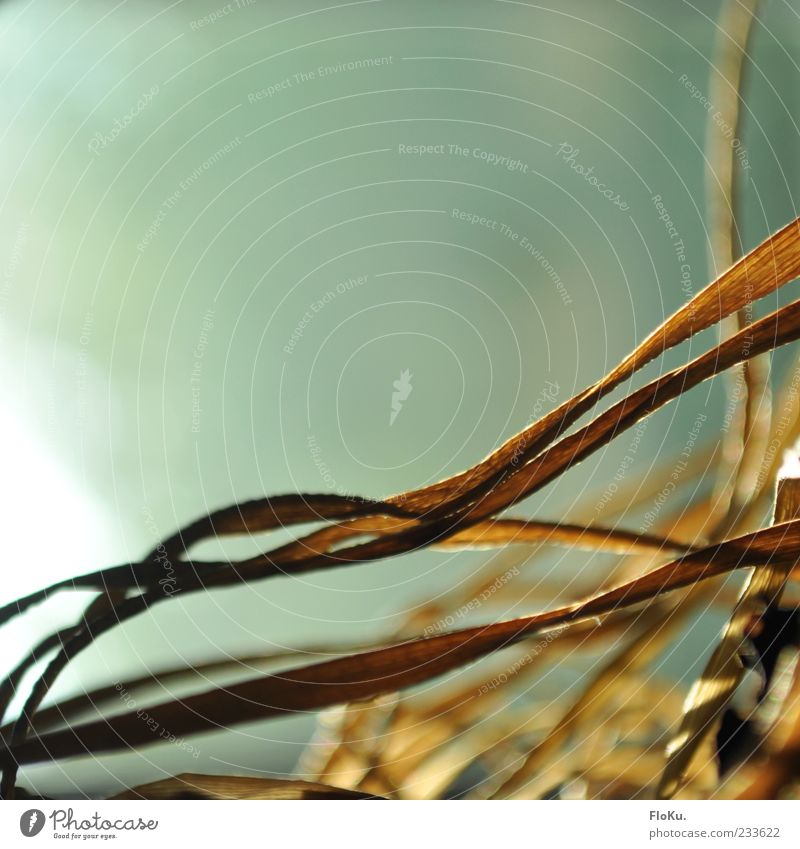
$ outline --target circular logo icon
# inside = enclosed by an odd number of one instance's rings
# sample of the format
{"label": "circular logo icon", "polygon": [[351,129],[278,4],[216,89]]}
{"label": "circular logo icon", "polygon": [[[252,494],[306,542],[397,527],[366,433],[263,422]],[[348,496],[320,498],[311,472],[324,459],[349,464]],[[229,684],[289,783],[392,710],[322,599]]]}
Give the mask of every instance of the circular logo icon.
{"label": "circular logo icon", "polygon": [[20,821],[20,829],[22,834],[28,837],[32,837],[38,835],[44,827],[45,821],[45,815],[41,810],[35,809],[26,810],[21,816]]}

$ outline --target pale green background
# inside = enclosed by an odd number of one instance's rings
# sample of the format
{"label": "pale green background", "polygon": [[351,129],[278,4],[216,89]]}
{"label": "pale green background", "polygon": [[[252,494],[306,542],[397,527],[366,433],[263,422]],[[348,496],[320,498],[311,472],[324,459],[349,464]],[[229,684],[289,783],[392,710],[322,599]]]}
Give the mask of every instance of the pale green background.
{"label": "pale green background", "polygon": [[[506,2],[254,2],[202,26],[198,21],[223,3],[8,2],[0,5],[0,222],[4,600],[76,572],[139,557],[157,538],[208,509],[267,493],[329,490],[379,496],[440,478],[470,465],[527,423],[547,380],[559,383],[561,400],[600,376],[684,299],[672,246],[650,198],[660,193],[686,244],[695,292],[709,280],[703,194],[705,111],[678,80],[683,73],[706,93],[717,2],[557,2],[548,7]],[[409,606],[473,572],[486,555],[425,552],[392,561],[171,602],[99,642],[64,676],[60,691],[128,676],[145,667],[326,640],[365,639],[387,633]],[[798,10],[795,1],[765,3],[748,74],[745,143],[751,168],[745,194],[744,243],[749,247],[794,216],[798,193]],[[198,761],[168,745],[125,756],[26,771],[22,780],[50,794],[70,793],[74,781],[95,794],[181,770],[275,774],[291,770],[312,722],[270,723],[200,738]],[[710,416],[702,438],[713,438],[723,415],[721,381],[671,404],[647,429],[634,469],[644,475],[657,455],[681,447],[699,411]],[[588,491],[588,514],[627,450],[625,436],[521,508],[546,519],[577,514],[578,499]],[[53,603],[9,629],[1,648],[6,668],[44,628],[74,616],[75,600]],[[454,219],[454,207],[506,224],[540,248],[569,293],[567,305],[542,266],[502,233]],[[470,155],[402,155],[403,144],[458,145],[520,160],[527,174],[490,165]],[[631,206],[626,213],[610,203],[555,155],[564,142]],[[719,623],[712,617],[683,645],[671,675],[697,668]],[[368,279],[315,312],[289,355],[284,350],[305,312],[339,282],[366,275]],[[552,551],[538,568],[562,570],[566,582],[606,560]],[[296,82],[294,74],[368,58],[383,64]],[[408,367],[413,391],[390,428],[392,384]],[[207,337],[197,385],[200,411],[193,433],[191,377],[203,332]],[[90,142],[133,115],[113,141],[92,153]],[[247,96],[289,78],[292,84],[254,103]],[[210,158],[217,160],[184,190],[179,184]],[[161,210],[163,221],[142,251],[137,248]],[[708,333],[691,344],[696,353],[714,337]],[[666,358],[668,366],[686,359],[684,348]],[[158,92],[137,112],[137,101],[156,86]]]}

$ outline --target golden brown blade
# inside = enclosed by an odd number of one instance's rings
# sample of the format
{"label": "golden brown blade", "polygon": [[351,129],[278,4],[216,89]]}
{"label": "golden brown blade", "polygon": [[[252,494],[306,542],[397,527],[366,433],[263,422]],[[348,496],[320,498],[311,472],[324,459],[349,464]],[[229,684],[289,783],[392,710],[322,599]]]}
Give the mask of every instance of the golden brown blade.
{"label": "golden brown blade", "polygon": [[[800,520],[777,525],[692,554],[582,603],[531,616],[412,641],[245,682],[152,707],[146,712],[150,720],[170,735],[184,735],[297,711],[313,711],[330,705],[367,698],[409,687],[440,675],[519,640],[646,601],[671,591],[752,563],[793,561],[800,541]],[[0,752],[0,761],[4,766],[154,743],[151,723],[142,723],[140,711],[24,740],[18,733],[27,726],[27,714]],[[119,608],[111,615],[116,621]]]}
{"label": "golden brown blade", "polygon": [[[678,733],[668,747],[667,761],[657,790],[659,798],[670,798],[679,789],[682,776],[704,739],[714,730],[718,717],[730,699],[741,680],[744,670],[740,657],[747,624],[766,606],[778,604],[793,563],[777,561],[755,567],[749,576],[720,641],[687,699]],[[783,522],[800,516],[800,477],[786,477],[779,481],[775,509],[775,522]]]}
{"label": "golden brown blade", "polygon": [[114,800],[164,800],[187,799],[225,800],[244,799],[250,800],[377,799],[381,797],[361,792],[318,783],[295,780],[284,780],[222,775],[208,775],[185,773],[174,777],[138,786],[110,798]]}

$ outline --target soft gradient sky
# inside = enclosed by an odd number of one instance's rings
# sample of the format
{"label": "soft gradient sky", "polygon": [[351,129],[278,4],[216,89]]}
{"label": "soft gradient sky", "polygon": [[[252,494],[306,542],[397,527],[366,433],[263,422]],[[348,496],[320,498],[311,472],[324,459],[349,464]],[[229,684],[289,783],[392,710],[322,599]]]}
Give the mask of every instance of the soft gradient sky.
{"label": "soft gradient sky", "polygon": [[[686,82],[707,95],[718,3],[590,0],[551,3],[376,0],[335,4],[308,2],[73,2],[4,0],[0,5],[0,331],[3,601],[76,572],[137,558],[160,537],[209,509],[268,493],[336,490],[378,497],[440,478],[477,461],[531,419],[599,377],[710,277],[703,184],[706,111]],[[64,676],[60,691],[124,677],[144,668],[296,644],[383,635],[416,600],[470,574],[486,555],[426,552],[383,563],[174,601],[100,641]],[[743,243],[750,248],[797,213],[800,8],[796,0],[765,3],[746,85]],[[168,771],[291,770],[310,720],[256,726],[201,739],[201,763],[168,745],[94,764],[80,761],[46,773],[51,792],[118,787],[120,775],[146,781]],[[544,518],[588,517],[628,447],[626,436],[521,508]],[[709,416],[701,437],[712,439],[724,415],[721,380],[674,403],[647,426],[635,464],[641,475],[663,451],[682,446],[699,414]],[[74,616],[74,598],[16,623],[0,649],[5,668],[42,629]],[[573,576],[604,561],[554,552],[543,562]],[[688,275],[682,269],[653,197],[660,196],[684,242]],[[411,390],[392,424],[392,392],[405,369]],[[590,169],[618,201],[606,197],[574,167]],[[686,359],[686,347],[668,356],[667,365]]]}

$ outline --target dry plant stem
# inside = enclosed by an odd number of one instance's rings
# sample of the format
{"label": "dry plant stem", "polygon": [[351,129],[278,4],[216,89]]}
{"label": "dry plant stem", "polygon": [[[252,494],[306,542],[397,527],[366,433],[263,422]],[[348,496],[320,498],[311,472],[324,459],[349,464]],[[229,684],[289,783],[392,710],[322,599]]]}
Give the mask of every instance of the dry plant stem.
{"label": "dry plant stem", "polygon": [[[766,346],[784,343],[800,334],[800,301],[784,308],[753,325],[750,335],[752,346],[743,352],[738,334],[707,354],[633,393],[583,429],[563,439],[543,455],[539,468],[544,470],[542,485],[554,478],[564,469],[581,459],[650,412],[708,377],[718,369],[726,367],[744,355],[753,356]],[[145,593],[121,604],[111,616],[91,623],[91,631],[87,628],[73,639],[51,663],[34,687],[21,716],[13,739],[20,743],[27,733],[32,717],[53,682],[74,655],[91,643],[97,634],[142,611],[151,604],[164,598],[164,593]],[[197,582],[185,584],[182,589],[190,591],[231,582],[230,568],[222,568],[215,582],[213,571]],[[263,576],[263,556],[238,564],[237,576],[247,577],[247,571],[257,567],[252,577]],[[371,546],[392,541],[391,536],[350,550],[368,550]],[[4,787],[8,793],[11,768],[7,766]],[[538,487],[529,485],[530,492]]]}
{"label": "dry plant stem", "polygon": [[[543,765],[542,755],[551,751],[555,743],[562,744],[565,740],[565,735],[573,730],[577,721],[584,723],[588,712],[584,710],[584,704],[590,703],[594,714],[613,696],[614,689],[610,687],[599,687],[597,682],[603,682],[610,676],[615,679],[619,668],[619,660],[615,655],[601,670],[559,723],[529,754],[526,760],[506,780],[507,787],[501,792],[516,792],[523,787],[526,778],[535,775],[538,765]],[[631,658],[630,662],[639,665],[649,656],[662,650],[670,639],[674,630],[692,611],[701,602],[707,602],[718,589],[716,580],[695,586],[676,603],[673,612],[668,610],[661,614],[669,617],[669,626],[649,629],[623,649],[623,656]],[[706,499],[687,514],[682,513],[679,518],[665,521],[665,525],[682,534],[687,535],[690,528],[699,524],[705,525],[712,508],[712,500]],[[540,774],[537,787],[541,787],[543,778]],[[655,610],[652,615],[659,616],[659,611]],[[536,795],[535,787],[532,795]]]}
{"label": "dry plant stem", "polygon": [[[50,635],[40,642],[7,676],[0,684],[0,723],[4,719],[9,704],[14,697],[20,682],[25,673],[52,651],[63,646],[76,636],[81,626],[81,621],[75,625],[61,630]],[[102,594],[95,597],[86,610],[84,616],[89,619],[102,615],[123,597],[120,593],[110,595]]]}
{"label": "dry plant stem", "polygon": [[[524,522],[524,542],[539,541],[550,544],[575,546],[588,549],[622,552],[627,547],[631,552],[661,549],[666,554],[688,551],[690,547],[684,541],[592,525],[529,521],[510,518],[481,523],[456,536],[456,541],[445,539],[436,547],[449,548],[467,548],[482,547],[480,542],[472,543],[468,540],[479,540],[483,530],[491,531],[497,543],[519,541],[515,531]],[[108,589],[111,581],[140,589],[147,588],[138,583],[137,564],[127,564],[59,582],[0,608],[0,625],[58,591],[97,589]],[[279,499],[260,499],[229,508],[207,517],[190,527],[213,524],[220,534],[245,534],[262,529],[250,527],[255,512],[274,512],[274,506],[264,506]],[[350,519],[339,525],[321,530],[271,552],[277,558],[276,552],[284,552],[287,556],[298,550],[319,552],[310,542],[324,535],[336,541],[340,528],[343,539],[350,536],[349,527],[359,525],[394,530],[407,520],[398,517],[369,515],[360,519]],[[657,492],[640,483],[631,497],[629,507]],[[318,498],[326,502],[336,499],[352,504],[353,499],[347,496],[301,495],[312,507]],[[698,462],[702,464],[714,454],[710,445],[698,452]],[[218,569],[230,565],[225,563],[202,563],[197,568]],[[242,525],[236,525],[222,514],[232,514],[239,517]],[[144,558],[144,562],[153,561],[158,553],[158,549]],[[379,505],[383,503],[358,499],[362,504]],[[118,575],[130,575],[130,582],[120,581]],[[691,481],[692,471],[688,469],[683,482]],[[141,571],[140,578],[144,580],[146,567],[138,567]],[[220,515],[224,517],[214,525],[214,519]],[[614,516],[618,511],[611,509],[609,515]],[[183,531],[171,539],[179,538]]]}
{"label": "dry plant stem", "polygon": [[[658,789],[659,798],[670,798],[678,791],[683,774],[703,741],[716,728],[716,722],[741,680],[744,668],[739,657],[747,624],[763,607],[779,604],[792,564],[791,562],[774,562],[755,567],[750,574],[723,634],[722,639],[709,660],[701,677],[695,684],[688,696],[678,733],[669,746],[667,760]],[[788,478],[779,479],[775,505],[775,523],[785,522],[800,517],[800,478]]]}
{"label": "dry plant stem", "polygon": [[[510,518],[480,522],[441,541],[433,542],[433,547],[451,549],[490,549],[510,545],[529,545],[536,544],[562,546],[570,548],[626,554],[649,552],[675,553],[688,551],[692,546],[674,539],[648,534],[638,534],[623,530],[595,525],[590,527],[573,524]],[[334,526],[326,527],[271,552],[272,556],[284,562],[324,553],[335,543],[367,533],[397,532],[414,526],[414,520],[392,519],[381,517],[365,517]]]}
{"label": "dry plant stem", "polygon": [[[341,656],[364,650],[372,646],[362,644],[313,646],[269,653],[248,655],[230,659],[203,662],[169,668],[79,694],[37,711],[31,731],[38,734],[53,727],[67,723],[84,711],[91,709],[98,710],[106,703],[119,704],[119,688],[127,692],[153,685],[161,687],[188,678],[199,678],[207,674],[241,671],[245,668],[252,673],[257,667],[307,659],[326,659],[332,656]],[[14,722],[0,727],[0,740],[10,739]],[[55,638],[59,635],[51,635],[46,642],[54,641],[49,650],[60,644]]]}
{"label": "dry plant stem", "polygon": [[580,697],[561,718],[553,730],[524,757],[518,768],[497,790],[492,798],[523,798],[526,787],[575,730],[578,726],[587,723],[604,705],[604,697],[619,678],[639,669],[648,663],[658,654],[702,596],[699,585],[694,588],[694,598],[678,608],[669,607],[644,618],[645,631],[632,640],[608,661],[582,692]]}
{"label": "dry plant stem", "polygon": [[472,469],[428,487],[398,495],[389,500],[408,509],[428,510],[433,506],[441,510],[442,498],[448,508],[479,498],[507,474],[512,474],[541,450],[603,397],[646,364],[669,349],[755,300],[759,299],[800,274],[797,224],[795,220],[738,262],[679,309],[614,369],[596,384],[569,400],[510,440]]}
{"label": "dry plant stem", "polygon": [[[469,515],[432,522],[410,530],[398,532],[332,553],[327,552],[284,562],[271,551],[237,563],[183,562],[180,579],[181,590],[212,586],[225,586],[239,581],[284,574],[295,574],[334,565],[345,565],[378,559],[439,543],[535,492],[644,417],[703,381],[738,362],[800,338],[800,302],[795,302],[769,315],[700,357],[637,390],[583,428],[559,441],[525,469],[526,474],[519,474],[498,487]],[[0,622],[55,590],[75,585],[85,588],[96,586],[107,588],[153,587],[164,573],[161,563],[146,562],[103,570],[57,585],[13,603],[0,611]]]}
{"label": "dry plant stem", "polygon": [[165,575],[165,563],[188,570],[210,570],[233,566],[228,562],[204,563],[178,562],[178,558],[191,546],[205,539],[258,532],[321,520],[342,521],[358,516],[383,516],[407,518],[408,514],[393,505],[368,499],[331,494],[303,494],[263,498],[234,505],[217,511],[180,530],[147,555],[141,563],[124,564],[62,581],[10,603],[0,608],[0,625],[60,590],[95,590],[107,592],[113,589],[145,590],[154,586]]}
{"label": "dry plant stem", "polygon": [[[734,139],[743,139],[741,101],[742,83],[757,12],[760,4],[759,0],[725,0],[722,5],[717,30],[717,44],[713,54],[709,83],[709,101],[713,103],[728,127],[734,128]],[[707,122],[705,147],[706,153],[705,190],[709,228],[709,252],[713,270],[717,273],[731,265],[739,252],[737,188],[737,167],[734,146],[710,114]]]}
{"label": "dry plant stem", "polygon": [[[506,549],[487,560],[469,580],[452,588],[441,598],[434,602],[423,599],[420,606],[414,608],[394,634],[395,641],[400,641],[433,631],[441,631],[443,622],[448,613],[458,610],[460,606],[477,599],[499,574],[507,579],[518,574],[519,568],[532,558],[530,554]],[[398,724],[403,724],[410,709],[407,701],[394,700],[387,713],[386,697],[375,701],[375,706],[368,711],[379,716],[382,729],[370,735],[370,739],[386,740],[378,752],[374,745],[364,757],[357,782],[369,781],[370,785],[386,755],[385,749],[389,746],[388,737],[395,738]],[[311,773],[314,780],[325,781],[334,778],[340,783],[339,774],[326,772],[329,767],[313,754],[311,745],[302,760],[304,766],[318,771]],[[343,733],[332,745],[328,761],[333,762],[338,758],[352,759],[358,754]],[[327,715],[320,718],[318,726],[327,740],[332,739]],[[363,725],[366,709],[363,701],[343,710],[358,711]],[[473,684],[467,697],[459,692],[454,695],[458,705],[477,692],[477,685]],[[450,710],[451,698],[443,706],[438,703],[442,710]],[[358,746],[359,753],[364,746]],[[509,586],[510,581],[502,586]]]}
{"label": "dry plant stem", "polygon": [[323,784],[298,780],[283,780],[233,776],[205,775],[187,773],[136,787],[110,798],[117,800],[141,800],[202,799],[225,800],[241,799],[258,800],[292,800],[331,799],[350,800],[379,799],[380,797],[370,794]]}
{"label": "dry plant stem", "polygon": [[[697,552],[585,602],[533,616],[453,632],[264,677],[155,706],[147,712],[163,728],[188,734],[298,711],[317,710],[326,706],[370,697],[421,683],[522,639],[649,600],[668,592],[754,562],[793,561],[800,539],[800,520],[782,524]],[[7,765],[106,751],[153,742],[150,730],[135,713],[86,724],[0,748],[0,763]]]}
{"label": "dry plant stem", "polygon": [[[663,645],[668,638],[670,630],[691,611],[691,606],[681,600],[676,606],[675,615],[670,619],[671,628],[662,628],[655,632],[647,630],[625,650],[634,653],[648,651],[658,651],[657,645]],[[642,614],[631,610],[625,620],[618,617],[614,620],[610,617],[604,620],[602,627],[593,631],[590,636],[582,639],[579,648],[583,648],[597,638],[607,639],[611,634],[610,625],[615,624],[614,630],[623,629],[634,623],[641,625]],[[578,715],[583,725],[589,715],[601,710],[613,691],[612,688],[598,690],[591,683],[588,690],[581,695],[579,702],[584,703],[587,698],[591,703],[591,711],[579,710],[580,704],[575,705],[569,711]],[[430,753],[419,766],[410,765],[426,782],[427,787],[438,786],[439,777],[433,775],[425,780],[424,775],[429,775],[443,759],[447,762],[447,749],[451,747],[443,742],[443,751]],[[575,645],[577,635],[576,626],[572,626],[567,635],[560,636],[558,640],[550,645],[547,652],[548,661],[552,660],[553,652],[560,653],[566,644]],[[501,748],[508,749],[514,739],[511,734],[501,736],[491,726],[481,737],[492,740],[491,744],[496,752]],[[477,700],[471,700],[458,714],[459,727],[464,722],[481,721],[485,712],[478,716]],[[536,747],[537,752],[552,745],[552,738],[557,737],[563,738],[563,724],[557,724]],[[423,723],[427,716],[440,717],[447,708],[449,701],[434,704],[428,712],[418,714],[418,722]],[[687,516],[682,516],[678,522],[668,521],[663,524],[684,536],[692,523]],[[481,785],[481,797],[491,794],[491,785],[497,785],[498,775]],[[616,680],[619,665],[614,658],[605,665]],[[515,593],[512,597],[517,602],[520,597],[520,590],[516,581],[513,586],[507,587]],[[463,742],[458,742],[458,757],[463,758],[466,747]],[[510,764],[516,752],[512,752],[503,764],[503,773]],[[702,591],[704,599],[709,597],[708,582],[704,582]],[[470,762],[482,756],[482,750],[474,752]],[[523,671],[536,670],[536,664],[529,664]],[[659,616],[658,608],[646,615]],[[595,678],[603,678],[605,672],[601,670]],[[518,682],[521,673],[517,673],[513,680]],[[499,694],[502,689],[496,688],[493,692]],[[706,502],[704,513],[708,514],[708,506]],[[401,774],[398,780],[402,781],[406,777]],[[631,576],[642,573],[634,570]],[[574,730],[575,724],[571,723],[569,727]],[[425,761],[431,761],[426,769]],[[450,721],[450,712],[446,716]],[[527,594],[521,596],[526,599]]]}
{"label": "dry plant stem", "polygon": [[[689,552],[693,547],[684,542],[650,534],[639,534],[614,528],[508,518],[480,522],[431,545],[448,549],[489,549],[511,544],[528,545],[534,543],[563,546],[591,551],[603,551],[628,554],[648,552],[660,552],[666,555]],[[154,563],[152,553],[140,564],[128,564],[107,569],[58,583],[0,609],[0,624],[58,591],[97,589],[110,590],[112,585],[141,589],[154,588],[158,583],[154,576],[164,574],[163,563]],[[293,561],[325,556],[327,550],[335,543],[368,533],[396,532],[411,525],[415,520],[386,516],[365,516],[321,529],[269,552],[272,564],[285,564],[287,571]],[[207,573],[237,566],[224,562],[181,562],[178,566],[195,571],[200,579]]]}
{"label": "dry plant stem", "polygon": [[[597,710],[597,703],[611,690],[597,690],[596,684],[598,679],[604,681],[606,676],[615,675],[620,666],[618,658],[614,657],[571,709],[547,737],[533,749],[516,773],[507,779],[496,795],[502,797],[517,793],[525,787],[525,782],[532,778],[543,761],[564,739],[565,735],[571,731],[580,716],[587,699],[593,698]],[[672,614],[672,629],[656,627],[657,635],[647,635],[632,642],[621,654],[629,653],[640,661],[646,656],[663,648],[676,624],[701,602],[706,603],[710,601],[711,595],[707,586],[697,586],[679,603],[681,607]],[[649,652],[638,654],[642,643],[648,644]],[[707,513],[714,501],[709,499],[704,507]],[[736,525],[736,518],[732,518],[732,522]]]}
{"label": "dry plant stem", "polygon": [[[688,550],[686,546],[651,536],[638,537],[627,533],[567,526],[559,528],[546,523],[529,523],[517,521],[511,523],[513,533],[524,535],[530,525],[536,538],[540,538],[542,534],[553,535],[563,540],[581,539],[584,535],[597,540],[597,546],[601,547],[611,536],[613,549],[638,544],[643,550]],[[89,628],[82,636],[73,629],[67,635],[75,638],[51,664],[34,689],[25,707],[14,732],[10,736],[11,741],[20,741],[31,727],[32,718],[37,707],[37,701],[40,704],[56,677],[78,650],[87,645],[86,636],[93,638],[97,635],[96,629]],[[14,776],[7,770],[7,779],[4,786],[6,797],[12,792]],[[128,609],[138,612],[144,602],[136,599],[130,599]],[[4,739],[8,739],[7,729],[0,729],[0,734],[5,731]],[[502,539],[507,539],[508,531],[504,531]],[[89,614],[87,621],[91,621],[93,615]],[[117,611],[117,622],[121,613]],[[159,599],[153,598],[151,603]]]}
{"label": "dry plant stem", "polygon": [[774,422],[771,431],[769,444],[764,464],[758,475],[755,490],[750,501],[741,511],[735,526],[740,529],[748,527],[761,518],[762,512],[762,503],[765,499],[767,491],[774,487],[784,456],[784,451],[800,439],[800,379],[800,360],[796,360],[782,389],[777,407],[781,414]]}
{"label": "dry plant stem", "polygon": [[[726,273],[720,280],[706,288],[680,310],[602,381],[575,399],[594,392],[605,393],[604,387],[617,385],[621,377],[660,353],[654,340],[661,340],[663,350],[715,321],[711,305],[720,307],[716,320],[741,306],[741,294],[736,292],[736,286],[746,280],[750,292],[759,295],[772,290],[795,275],[800,261],[799,225],[796,220],[765,242]],[[286,496],[237,506],[211,515],[193,524],[164,544],[166,551],[174,556],[209,533],[222,534],[251,530],[254,523],[261,529],[274,526],[285,517],[288,522],[327,509],[329,516],[354,515],[374,507],[379,502],[355,503],[330,496],[319,498],[312,511],[305,496]],[[320,568],[335,563],[357,562],[392,555],[437,542],[480,520],[484,516],[478,515],[467,521],[432,523],[433,527],[403,532],[359,546],[352,547],[334,555],[328,553],[292,562],[292,570]],[[224,585],[238,580],[241,569],[248,568],[259,576],[276,572],[276,565],[268,554],[238,564],[238,569],[231,569],[231,564],[184,564],[197,581],[206,584]],[[92,582],[115,586],[151,586],[163,570],[160,562],[105,570],[72,582],[66,582],[56,587],[64,588],[73,584],[88,585]],[[782,317],[787,327],[785,339],[778,340],[779,332],[770,346],[768,335],[746,351],[736,352],[729,343],[737,341],[738,335],[711,353],[721,352],[727,344],[727,366],[753,354],[790,340],[797,335],[797,315],[786,315],[793,310],[791,306],[758,323],[763,333],[767,332],[771,321]],[[517,490],[510,499],[501,494],[499,504],[492,504],[489,512],[483,504],[482,511],[487,515],[527,495],[557,475],[558,466],[542,481],[524,482],[521,493],[513,478],[509,481]],[[52,588],[20,600],[0,611],[0,623],[47,596]],[[701,368],[709,369],[707,356],[691,363],[698,382],[722,368],[713,368],[703,375]],[[568,456],[560,464],[561,469],[587,455],[594,448]],[[685,383],[677,370],[671,376],[677,394],[686,389]],[[562,423],[583,403],[578,400],[573,408],[568,401]],[[660,403],[641,410],[638,415],[644,415],[671,399],[662,395]],[[618,422],[604,434],[604,443],[617,434]],[[523,446],[530,435],[529,428],[521,436]],[[698,321],[695,311],[703,308],[703,320]],[[508,462],[516,464],[519,458],[515,453]],[[545,431],[549,416],[539,423]],[[771,268],[774,275],[765,274],[765,268]],[[555,446],[557,451],[568,439]],[[503,453],[501,448],[490,460]],[[278,568],[277,574],[290,570]]]}
{"label": "dry plant stem", "polygon": [[379,515],[406,518],[412,515],[400,506],[388,502],[359,497],[334,494],[310,495],[297,494],[264,498],[233,505],[203,517],[184,528],[166,540],[150,554],[154,558],[162,548],[170,559],[174,559],[187,552],[190,547],[206,539],[257,532],[299,524],[322,521],[342,521],[363,515]]}
{"label": "dry plant stem", "polygon": [[[517,691],[539,672],[544,663],[552,664],[554,655],[559,656],[570,650],[580,649],[623,632],[641,618],[641,614],[631,610],[607,616],[600,625],[588,621],[571,627],[548,645],[546,653],[537,649],[535,655],[522,645],[514,659],[497,657],[498,664],[482,672],[478,679],[472,678],[454,691],[437,700],[426,699],[418,706],[412,698],[399,702],[382,737],[384,741],[378,754],[379,759],[369,773],[384,775],[388,771],[395,786],[403,787],[410,771],[419,769],[462,734],[485,724],[499,711],[510,690]],[[505,745],[511,740],[513,728],[501,735],[489,721],[487,734],[494,738],[494,745]],[[501,675],[510,667],[517,669],[513,675]]]}
{"label": "dry plant stem", "polygon": [[[25,658],[10,672],[0,685],[0,722],[4,718],[9,705],[16,694],[20,683],[26,672],[41,660],[66,642],[68,638],[76,634],[76,629],[72,627],[51,634],[37,644]],[[3,739],[7,738],[0,733]]]}
{"label": "dry plant stem", "polygon": [[[741,169],[738,165],[732,142],[721,130],[716,116],[722,115],[726,126],[734,128],[734,139],[743,139],[741,93],[760,0],[726,0],[722,7],[718,29],[718,42],[711,71],[709,100],[718,108],[714,116],[710,114],[707,122],[706,195],[709,220],[709,250],[712,269],[725,269],[740,255],[739,223],[741,219]],[[767,445],[771,413],[768,356],[764,355],[744,363],[732,371],[727,380],[727,409],[732,412],[730,425],[723,433],[716,499],[717,511],[712,536],[726,535],[743,506],[751,499]],[[746,328],[751,321],[752,305],[747,305],[719,325],[721,335],[730,335]]]}
{"label": "dry plant stem", "polygon": [[[439,522],[426,521],[421,528],[394,534],[341,551],[291,562],[291,571],[381,557],[439,542],[460,532],[536,490],[639,419],[695,384],[736,362],[800,336],[800,304],[791,305],[753,326],[754,344],[746,351],[736,350],[737,336],[658,382],[628,397],[581,431],[542,452],[530,474],[529,464],[514,476],[513,472],[521,460],[528,460],[609,391],[658,354],[741,307],[743,283],[749,299],[767,294],[796,275],[800,261],[798,245],[798,222],[794,222],[768,240],[693,299],[666,322],[602,381],[560,407],[561,414],[546,417],[478,466],[482,479],[473,492],[487,492],[483,503]],[[164,544],[169,555],[179,554],[210,533],[250,531],[254,522],[261,529],[319,514],[317,506],[312,510],[304,496],[289,496],[229,509],[203,519]],[[152,590],[119,605],[111,625],[107,616],[86,623],[83,631],[57,656],[34,687],[13,735],[13,748],[22,747],[30,720],[54,679],[77,651],[89,644],[95,636],[120,621],[120,614],[134,615],[156,599]],[[182,564],[189,573],[180,589],[195,590],[288,571],[266,554],[237,564]],[[124,582],[110,585],[115,588],[154,585],[161,564],[151,563],[101,571],[104,590],[109,579]],[[341,500],[331,499],[329,515],[354,517],[372,512],[408,516],[408,508],[374,502],[342,505]],[[497,472],[504,480],[491,491],[492,466],[500,462]],[[30,596],[16,605],[17,610],[33,602]],[[513,454],[505,460],[503,452],[514,444]],[[252,515],[243,518],[243,509]],[[8,788],[8,769],[4,786]]]}
{"label": "dry plant stem", "polygon": [[99,633],[140,612],[149,605],[166,597],[160,593],[154,596],[140,596],[130,599],[122,606],[118,608],[102,622],[93,622],[91,628],[74,638],[51,663],[40,680],[34,688],[16,727],[16,731],[11,740],[21,741],[30,726],[31,718],[57,676],[75,654],[87,646]]}
{"label": "dry plant stem", "polygon": [[[278,565],[270,552],[236,564],[238,574],[247,577],[261,577],[271,573],[282,574],[320,568],[332,562],[340,564],[365,561],[392,555],[438,543],[528,496],[556,478],[566,469],[579,462],[644,417],[698,384],[735,363],[800,338],[800,302],[795,302],[766,317],[682,368],[676,369],[633,393],[574,434],[563,438],[520,472],[500,485],[467,515],[426,523],[417,528],[388,535],[367,543]],[[214,568],[202,569],[205,584],[231,581],[226,569],[214,573]],[[751,346],[743,345],[745,337]],[[195,570],[204,564],[193,564]]]}
{"label": "dry plant stem", "polygon": [[779,799],[786,788],[800,779],[800,663],[796,663],[791,686],[783,705],[781,714],[767,735],[761,756],[765,759],[759,765],[755,779],[738,795],[739,799]]}
{"label": "dry plant stem", "polygon": [[[401,788],[410,771],[414,770],[454,740],[471,729],[490,722],[499,712],[510,690],[517,691],[540,672],[545,662],[552,663],[553,654],[562,655],[571,648],[582,647],[598,638],[606,639],[632,623],[636,616],[608,617],[599,627],[590,622],[575,625],[548,646],[547,652],[530,653],[523,643],[512,657],[497,657],[497,663],[435,702],[427,700],[417,706],[412,698],[399,703],[383,733],[378,762],[370,769],[370,774],[389,775],[393,784]],[[503,674],[511,667],[517,669],[513,675]]]}
{"label": "dry plant stem", "polygon": [[335,784],[356,790],[368,770],[371,741],[382,736],[388,717],[392,715],[398,700],[395,693],[368,701],[341,706],[325,712],[318,722],[318,732],[301,757],[298,772],[303,779]]}
{"label": "dry plant stem", "polygon": [[[205,537],[254,532],[321,518],[341,519],[373,514],[407,516],[428,510],[423,527],[324,556],[322,563],[314,557],[301,561],[309,568],[375,559],[439,542],[485,517],[504,509],[547,482],[536,469],[521,482],[515,480],[547,445],[598,401],[652,359],[754,300],[760,298],[795,278],[800,272],[800,218],[780,229],[677,311],[602,380],[530,426],[472,469],[438,484],[394,497],[387,502],[329,496],[282,496],[239,505],[219,511],[188,526],[163,544],[169,557],[177,556]],[[790,305],[757,323],[762,337],[748,350],[744,334],[738,334],[707,355],[705,379],[734,364],[797,338],[796,305]],[[50,592],[71,587],[132,588],[151,586],[163,574],[162,564],[151,562],[117,567],[61,583],[0,608],[0,623],[47,597]],[[462,509],[454,511],[446,497],[436,505],[447,504],[448,520],[433,522],[434,493],[459,488],[464,480],[482,480],[470,498],[470,504],[486,492],[478,512]],[[187,571],[198,573],[230,568],[231,564],[185,563]],[[769,324],[782,322],[784,331],[769,343]],[[275,568],[275,562],[254,557],[243,564]],[[726,365],[709,368],[718,352],[725,349]],[[489,490],[504,477],[504,484]],[[731,349],[735,339],[740,351]],[[617,434],[614,427],[607,439]],[[670,374],[676,378],[680,369]]]}

